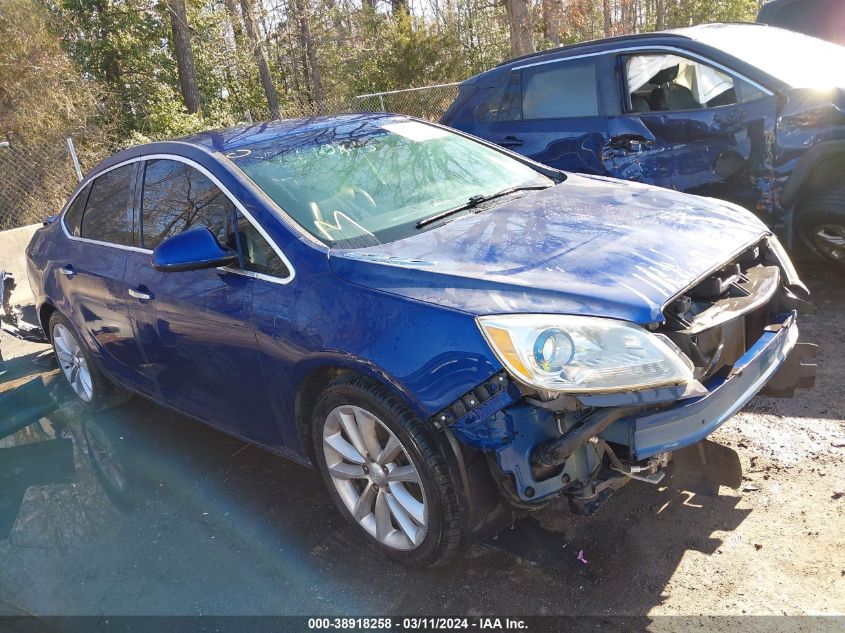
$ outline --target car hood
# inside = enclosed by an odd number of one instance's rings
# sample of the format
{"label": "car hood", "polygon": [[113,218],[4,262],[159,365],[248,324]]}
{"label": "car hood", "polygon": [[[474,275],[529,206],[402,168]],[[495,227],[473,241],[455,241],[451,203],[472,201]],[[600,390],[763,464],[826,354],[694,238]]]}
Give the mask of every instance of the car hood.
{"label": "car hood", "polygon": [[750,213],[730,203],[607,178],[569,174],[565,183],[508,201],[492,209],[464,216],[431,230],[398,241],[362,249],[329,251],[334,273],[351,283],[479,315],[515,312],[546,312],[612,317],[640,323],[661,321],[661,308],[672,297],[767,234],[766,226]]}

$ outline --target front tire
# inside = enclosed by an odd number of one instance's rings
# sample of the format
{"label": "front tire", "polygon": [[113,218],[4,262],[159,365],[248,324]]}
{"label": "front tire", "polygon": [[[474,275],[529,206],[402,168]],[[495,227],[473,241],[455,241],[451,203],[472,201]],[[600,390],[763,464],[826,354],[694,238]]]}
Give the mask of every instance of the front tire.
{"label": "front tire", "polygon": [[337,379],[326,388],[315,407],[312,425],[312,433],[317,465],[337,507],[372,547],[401,562],[430,566],[445,562],[455,551],[461,539],[460,516],[455,486],[442,453],[427,427],[396,397],[383,386],[360,376],[346,375]]}
{"label": "front tire", "polygon": [[845,266],[845,189],[840,189],[819,193],[812,196],[801,207],[798,217],[798,232],[803,242],[816,254],[823,259],[836,262],[841,266]]}
{"label": "front tire", "polygon": [[92,411],[107,409],[127,401],[132,394],[113,385],[100,371],[93,361],[89,352],[69,320],[56,311],[51,317],[48,325],[53,349],[57,362],[72,391],[82,405]]}

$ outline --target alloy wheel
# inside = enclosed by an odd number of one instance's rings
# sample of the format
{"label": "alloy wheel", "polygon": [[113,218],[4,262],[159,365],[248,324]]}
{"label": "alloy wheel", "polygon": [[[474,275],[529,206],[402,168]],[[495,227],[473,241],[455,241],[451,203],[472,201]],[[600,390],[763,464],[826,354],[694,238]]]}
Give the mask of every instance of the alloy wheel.
{"label": "alloy wheel", "polygon": [[408,452],[393,432],[373,414],[357,406],[348,405],[335,408],[328,414],[323,429],[323,449],[330,478],[346,508],[361,527],[382,544],[393,549],[406,551],[414,549],[422,543],[427,532],[429,510],[420,475],[410,458]]}
{"label": "alloy wheel", "polygon": [[86,402],[90,402],[93,395],[93,386],[91,373],[87,361],[75,336],[63,325],[59,323],[53,328],[53,340],[57,358],[62,371],[72,388],[79,398]]}
{"label": "alloy wheel", "polygon": [[813,240],[817,248],[824,254],[838,261],[845,261],[845,226],[841,225],[824,225],[817,228],[813,236]]}
{"label": "alloy wheel", "polygon": [[127,485],[126,475],[110,439],[98,424],[89,422],[84,427],[85,436],[92,456],[106,480],[119,492],[125,492]]}

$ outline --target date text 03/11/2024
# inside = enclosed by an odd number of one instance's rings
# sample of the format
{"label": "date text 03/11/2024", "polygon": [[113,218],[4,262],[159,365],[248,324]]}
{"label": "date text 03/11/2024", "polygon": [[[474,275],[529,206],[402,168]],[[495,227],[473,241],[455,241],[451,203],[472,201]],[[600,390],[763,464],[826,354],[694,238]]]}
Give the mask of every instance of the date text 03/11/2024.
{"label": "date text 03/11/2024", "polygon": [[308,630],[386,630],[390,631],[401,630],[441,630],[474,629],[495,631],[510,630],[524,630],[529,628],[525,620],[520,618],[479,617],[472,618],[424,617],[405,617],[400,622],[390,618],[373,617],[375,618],[357,617],[359,618],[308,618]]}

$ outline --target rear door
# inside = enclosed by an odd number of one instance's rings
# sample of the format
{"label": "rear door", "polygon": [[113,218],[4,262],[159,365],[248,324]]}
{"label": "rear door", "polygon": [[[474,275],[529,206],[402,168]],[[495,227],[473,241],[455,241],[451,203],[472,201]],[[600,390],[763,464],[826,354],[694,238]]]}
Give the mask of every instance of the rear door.
{"label": "rear door", "polygon": [[102,367],[118,381],[140,390],[149,388],[149,382],[137,370],[143,359],[127,311],[127,290],[123,281],[127,258],[137,247],[132,191],[137,162],[131,162],[107,171],[98,176],[75,197],[62,220],[64,229],[69,238],[66,250],[56,259],[58,280],[62,295],[69,303],[69,317],[101,362]]}
{"label": "rear door", "polygon": [[166,238],[193,227],[206,226],[222,245],[237,248],[237,222],[234,202],[197,166],[172,158],[157,158],[143,163],[138,200],[142,247],[147,252],[130,257],[124,279],[132,294],[131,313],[146,359],[144,370],[155,382],[162,402],[235,434],[259,440],[249,432],[250,419],[264,419],[267,414],[267,398],[258,360],[252,316],[252,296],[255,279],[235,269],[220,268],[175,272],[159,272],[152,268],[151,251]]}
{"label": "rear door", "polygon": [[[725,68],[692,55],[656,50],[619,55],[616,67],[619,78],[621,115],[609,118],[608,126],[610,138],[604,154],[604,167],[610,175],[629,180],[639,181],[685,192],[727,199],[753,210],[765,199],[772,180],[772,156],[776,118],[776,97],[766,89],[731,73]],[[769,210],[760,208],[761,216]]]}
{"label": "rear door", "polygon": [[601,74],[606,59],[598,54],[583,57],[556,59],[535,62],[513,68],[476,109],[476,119],[472,133],[545,164],[560,169],[585,173],[602,173],[601,152],[607,137],[607,123],[602,98],[604,81]]}

